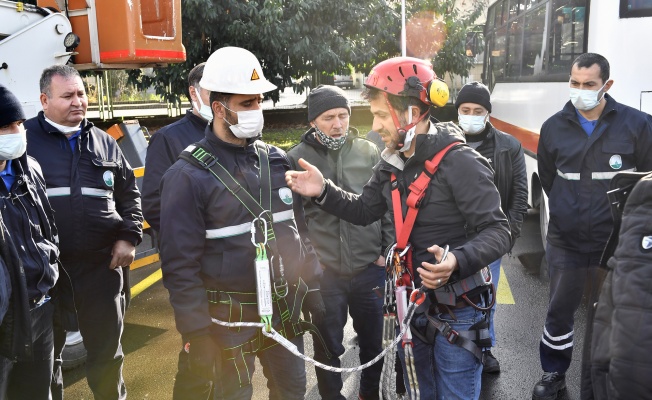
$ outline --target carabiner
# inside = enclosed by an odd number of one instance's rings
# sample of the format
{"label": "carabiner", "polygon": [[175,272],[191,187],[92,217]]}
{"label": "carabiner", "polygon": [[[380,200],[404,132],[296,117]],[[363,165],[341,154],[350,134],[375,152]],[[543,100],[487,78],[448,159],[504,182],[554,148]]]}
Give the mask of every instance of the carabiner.
{"label": "carabiner", "polygon": [[264,246],[267,245],[267,222],[264,218],[258,217],[251,222],[251,241],[254,246],[257,246],[259,243],[256,242],[256,222],[260,220],[263,224],[264,235],[264,240],[261,244]]}

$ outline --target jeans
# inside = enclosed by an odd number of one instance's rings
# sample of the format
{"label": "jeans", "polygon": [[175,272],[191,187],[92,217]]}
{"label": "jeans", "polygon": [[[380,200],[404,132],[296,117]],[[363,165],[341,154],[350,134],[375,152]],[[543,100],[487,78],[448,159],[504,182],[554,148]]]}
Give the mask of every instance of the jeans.
{"label": "jeans", "polygon": [[[482,365],[475,355],[459,346],[450,343],[440,334],[436,334],[434,346],[426,343],[413,336],[413,351],[419,389],[421,399],[458,400],[467,400],[478,399],[480,395]],[[474,324],[484,318],[484,313],[469,306],[453,309],[458,321],[456,321],[448,314],[435,314],[436,318],[449,323],[451,327],[457,331],[467,330]],[[427,320],[425,314],[417,314],[413,317],[412,324],[418,328],[426,326]],[[398,352],[404,371],[406,371],[404,350],[399,342]],[[404,379],[407,390],[411,390],[407,377],[404,372]]]}
{"label": "jeans", "polygon": [[[377,287],[384,288],[385,269],[371,262],[366,269],[351,278],[344,278],[326,268],[321,281],[321,293],[326,309],[325,319],[317,326],[333,358],[328,359],[319,341],[314,341],[315,359],[323,363],[340,368],[340,357],[345,350],[342,344],[344,327],[347,321],[347,308],[353,320],[353,327],[357,334],[360,348],[359,358],[361,364],[368,362],[382,352],[383,315],[382,311],[383,299],[372,290]],[[319,392],[323,400],[344,399],[341,393],[343,384],[341,374],[315,367]],[[364,399],[378,399],[380,375],[382,371],[383,359],[372,366],[361,371],[360,394]]]}
{"label": "jeans", "polygon": [[[500,277],[500,272],[501,262],[502,258],[499,259],[489,264],[489,268],[491,272],[492,277],[492,281],[496,290],[495,294],[493,295],[497,295],[498,286]],[[496,346],[495,334],[494,321],[494,317],[497,305],[497,302],[495,302],[490,312],[489,317],[489,332],[490,334],[492,347]]]}
{"label": "jeans", "polygon": [[33,360],[15,362],[0,355],[0,400],[10,399],[17,400],[48,399],[53,365],[53,332],[52,327],[53,305],[51,301],[31,310],[27,318],[31,318]]}

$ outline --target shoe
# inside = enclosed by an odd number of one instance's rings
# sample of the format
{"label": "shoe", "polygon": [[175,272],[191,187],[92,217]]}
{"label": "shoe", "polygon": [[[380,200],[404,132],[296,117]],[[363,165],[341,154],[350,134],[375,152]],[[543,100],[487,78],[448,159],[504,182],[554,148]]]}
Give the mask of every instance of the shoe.
{"label": "shoe", "polygon": [[496,374],[500,373],[500,365],[498,361],[489,349],[483,352],[483,358],[482,362],[483,366],[483,370],[482,373],[492,374]]}
{"label": "shoe", "polygon": [[552,372],[544,372],[541,380],[534,386],[532,397],[533,400],[553,400],[557,399],[559,392],[566,388],[565,375],[564,373]]}

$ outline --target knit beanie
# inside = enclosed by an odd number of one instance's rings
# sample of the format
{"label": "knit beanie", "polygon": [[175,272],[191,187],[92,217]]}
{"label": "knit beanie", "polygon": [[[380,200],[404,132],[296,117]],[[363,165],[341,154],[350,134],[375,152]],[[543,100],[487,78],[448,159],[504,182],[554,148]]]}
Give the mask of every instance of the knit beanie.
{"label": "knit beanie", "polygon": [[327,111],[336,108],[346,108],[350,116],[351,112],[348,99],[347,99],[343,90],[335,86],[325,85],[320,85],[311,91],[308,97],[308,121],[314,121],[318,116]]}
{"label": "knit beanie", "polygon": [[25,118],[21,104],[15,95],[4,86],[0,84],[0,126],[5,126],[14,122],[25,120]]}
{"label": "knit beanie", "polygon": [[455,108],[458,109],[461,104],[466,103],[473,103],[478,104],[486,108],[490,114],[492,110],[490,99],[490,93],[487,87],[480,82],[471,82],[464,85],[458,94],[455,104]]}

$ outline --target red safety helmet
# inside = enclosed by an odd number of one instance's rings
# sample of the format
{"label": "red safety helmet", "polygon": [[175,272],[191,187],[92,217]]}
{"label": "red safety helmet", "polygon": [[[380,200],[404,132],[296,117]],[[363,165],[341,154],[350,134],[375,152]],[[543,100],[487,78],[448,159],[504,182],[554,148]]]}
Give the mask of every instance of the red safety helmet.
{"label": "red safety helmet", "polygon": [[447,85],[437,77],[432,67],[431,63],[418,58],[408,57],[395,57],[382,62],[376,65],[370,73],[365,82],[365,86],[377,89],[392,95],[407,97],[416,97],[425,104],[434,105],[440,107],[444,106],[448,102],[449,93]]}
{"label": "red safety helmet", "polygon": [[[399,136],[399,149],[404,146],[408,132],[429,114],[424,113],[416,120],[412,120],[411,115],[407,125],[402,126],[394,109],[389,100],[388,95],[392,95],[404,97],[415,97],[425,104],[441,107],[447,103],[449,94],[447,85],[437,77],[430,62],[411,57],[395,57],[380,63],[373,68],[365,82],[365,86],[382,91]],[[408,141],[414,135],[413,131]]]}

